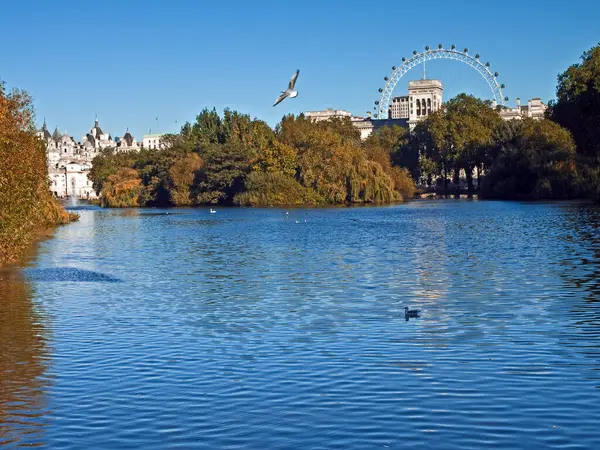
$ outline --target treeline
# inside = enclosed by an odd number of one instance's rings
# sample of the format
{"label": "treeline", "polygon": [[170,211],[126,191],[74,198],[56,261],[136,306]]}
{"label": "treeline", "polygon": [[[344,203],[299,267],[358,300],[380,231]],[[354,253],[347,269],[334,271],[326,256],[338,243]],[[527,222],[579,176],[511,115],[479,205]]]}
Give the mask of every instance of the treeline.
{"label": "treeline", "polygon": [[27,247],[44,231],[55,225],[68,222],[78,217],[63,210],[56,200],[52,198],[49,186],[45,145],[37,138],[34,122],[34,111],[31,98],[26,92],[20,90],[6,91],[4,83],[0,82],[0,266],[18,261]]}
{"label": "treeline", "polygon": [[349,119],[314,122],[302,117],[285,116],[274,131],[263,122],[227,109],[222,117],[215,111],[203,110],[194,123],[184,125],[179,134],[168,136],[164,150],[144,150],[138,153],[120,154],[108,149],[94,160],[91,178],[104,206],[120,207],[124,206],[230,204],[263,206],[353,203],[387,203],[413,197],[416,181],[443,195],[460,195],[463,180],[469,197],[477,194],[483,198],[512,199],[556,199],[600,197],[600,45],[582,54],[581,61],[558,76],[557,99],[550,104],[544,119],[503,121],[489,103],[463,93],[445,103],[443,109],[430,115],[411,132],[399,127],[383,127],[362,142]]}
{"label": "treeline", "polygon": [[[266,123],[235,111],[225,110],[223,115],[205,109],[196,118],[194,124],[186,123],[179,134],[166,136],[164,149],[144,149],[139,152],[119,153],[109,148],[93,160],[93,167],[89,176],[96,191],[101,194],[101,205],[108,207],[151,206],[163,205],[184,206],[215,204],[259,206],[339,204],[344,203],[389,203],[412,197],[416,188],[408,171],[394,164],[393,153],[384,135],[375,135],[362,143],[358,131],[347,118],[315,122],[302,117],[285,116],[273,131]],[[400,135],[404,132],[399,129],[394,132]]]}

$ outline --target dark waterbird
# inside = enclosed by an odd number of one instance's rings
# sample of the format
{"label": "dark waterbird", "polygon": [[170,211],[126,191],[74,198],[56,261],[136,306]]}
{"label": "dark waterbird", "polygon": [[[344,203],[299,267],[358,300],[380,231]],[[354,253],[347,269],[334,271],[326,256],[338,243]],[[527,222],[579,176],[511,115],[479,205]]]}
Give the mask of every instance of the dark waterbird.
{"label": "dark waterbird", "polygon": [[408,306],[404,308],[405,312],[405,317],[407,321],[410,318],[418,318],[421,311],[422,310],[410,310]]}
{"label": "dark waterbird", "polygon": [[55,268],[29,268],[24,270],[25,276],[32,280],[37,281],[62,282],[119,282],[122,281],[112,276],[93,271],[66,267],[59,267]]}

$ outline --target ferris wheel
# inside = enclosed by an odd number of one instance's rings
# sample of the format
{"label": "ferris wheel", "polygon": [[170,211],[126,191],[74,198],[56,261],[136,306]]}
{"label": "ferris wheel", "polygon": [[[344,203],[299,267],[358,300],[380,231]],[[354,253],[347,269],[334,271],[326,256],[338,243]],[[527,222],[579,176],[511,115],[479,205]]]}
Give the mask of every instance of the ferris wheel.
{"label": "ferris wheel", "polygon": [[391,76],[383,77],[386,83],[384,87],[377,90],[381,95],[379,100],[375,101],[374,113],[374,119],[387,119],[389,108],[394,88],[402,77],[411,69],[428,61],[439,59],[448,59],[458,61],[468,65],[477,71],[486,81],[491,91],[496,104],[504,106],[509,97],[503,97],[502,90],[506,86],[497,81],[499,74],[490,70],[491,63],[487,62],[482,64],[479,53],[474,56],[470,55],[467,47],[462,51],[457,50],[455,45],[452,45],[450,49],[444,49],[441,43],[437,49],[432,49],[427,45],[424,52],[413,51],[413,55],[409,58],[402,57],[402,64],[399,66],[393,66]]}

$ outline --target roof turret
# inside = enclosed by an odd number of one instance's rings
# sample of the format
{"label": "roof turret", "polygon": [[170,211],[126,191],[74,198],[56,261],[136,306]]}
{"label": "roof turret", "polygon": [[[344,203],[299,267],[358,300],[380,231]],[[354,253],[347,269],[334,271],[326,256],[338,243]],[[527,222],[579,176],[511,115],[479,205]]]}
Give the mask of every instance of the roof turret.
{"label": "roof turret", "polygon": [[52,139],[56,142],[60,141],[61,135],[57,127],[55,127],[55,129],[52,135]]}

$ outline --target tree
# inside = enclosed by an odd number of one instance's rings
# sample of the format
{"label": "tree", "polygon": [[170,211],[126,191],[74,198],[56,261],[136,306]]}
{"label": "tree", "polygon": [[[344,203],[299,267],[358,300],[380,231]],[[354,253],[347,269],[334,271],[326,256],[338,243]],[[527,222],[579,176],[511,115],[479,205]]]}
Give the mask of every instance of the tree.
{"label": "tree", "polygon": [[473,170],[481,165],[481,150],[491,145],[494,128],[501,122],[500,115],[490,107],[489,102],[485,102],[467,94],[460,94],[445,103],[445,114],[449,121],[449,137],[452,143],[452,147],[456,153],[455,180],[458,189],[458,176],[460,169],[464,169],[468,187],[468,194],[471,198],[474,192],[473,179]]}
{"label": "tree", "polygon": [[558,76],[557,97],[556,101],[550,103],[548,113],[550,118],[570,131],[575,141],[579,153],[589,158],[597,165],[600,160],[600,44],[583,53],[581,57],[581,63],[574,64]]}
{"label": "tree", "polygon": [[78,216],[66,213],[52,196],[49,189],[47,159],[45,145],[35,134],[34,111],[31,97],[25,91],[15,90],[7,93],[3,84],[0,80],[0,265],[16,261],[42,230],[58,224],[75,220]]}
{"label": "tree", "polygon": [[564,198],[577,197],[580,193],[580,184],[578,172],[575,164],[575,146],[570,133],[559,125],[547,119],[539,121],[527,118],[523,123],[518,136],[502,145],[497,156],[484,180],[482,188],[482,196],[490,198],[519,199]]}
{"label": "tree", "polygon": [[103,187],[104,182],[112,175],[116,173],[121,168],[131,166],[135,160],[136,157],[134,152],[122,152],[118,153],[109,148],[101,150],[99,155],[96,156],[92,161],[92,167],[88,175],[88,179],[92,180],[92,185],[97,195],[99,195]]}

